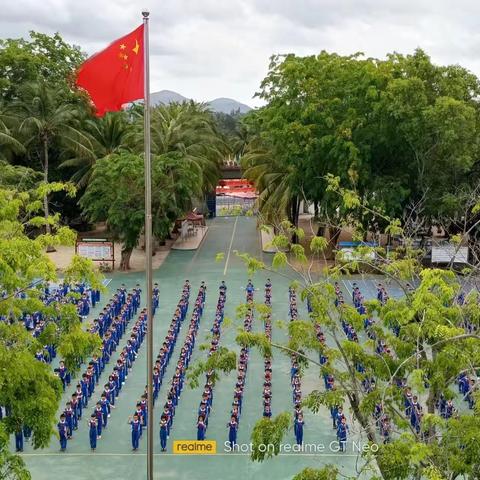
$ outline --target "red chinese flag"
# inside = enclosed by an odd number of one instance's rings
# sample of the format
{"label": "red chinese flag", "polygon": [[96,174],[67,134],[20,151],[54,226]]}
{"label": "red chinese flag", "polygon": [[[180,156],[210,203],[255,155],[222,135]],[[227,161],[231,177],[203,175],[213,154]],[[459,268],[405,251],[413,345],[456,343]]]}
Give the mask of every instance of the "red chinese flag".
{"label": "red chinese flag", "polygon": [[103,116],[106,112],[121,110],[122,105],[132,101],[144,98],[144,54],[143,50],[144,26],[140,25],[137,29],[112,43],[105,49],[95,54],[84,62],[79,68],[75,85],[86,90],[96,108],[96,116]]}

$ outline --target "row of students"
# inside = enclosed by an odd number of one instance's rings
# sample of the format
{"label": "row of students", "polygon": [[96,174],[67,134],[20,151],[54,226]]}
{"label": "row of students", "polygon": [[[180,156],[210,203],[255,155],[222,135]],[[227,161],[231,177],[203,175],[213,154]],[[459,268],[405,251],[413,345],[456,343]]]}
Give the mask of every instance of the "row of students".
{"label": "row of students", "polygon": [[[102,340],[101,355],[94,354],[86,369],[77,385],[77,389],[63,414],[58,425],[61,450],[65,450],[67,442],[72,436],[72,431],[77,428],[83,412],[93,394],[103,372],[111,358],[126,330],[127,325],[137,312],[140,302],[140,287],[135,288],[129,295],[122,286],[117,292],[100,314],[90,329],[91,332],[100,336]],[[132,352],[137,349],[136,340],[137,329],[134,325],[131,336],[116,362],[106,383],[100,400],[96,403],[93,413],[96,419],[97,438],[101,436],[102,429],[106,424],[111,407],[115,405],[115,399],[124,383],[131,365]],[[91,448],[96,449],[96,442],[90,432]],[[90,429],[93,420],[91,416],[88,422]],[[140,319],[145,313],[141,312]]]}
{"label": "row of students", "polygon": [[155,402],[158,396],[165,372],[170,360],[180,332],[181,326],[186,316],[188,310],[190,293],[191,287],[188,278],[184,283],[181,296],[174,313],[168,330],[161,348],[157,356],[153,370],[153,401]]}
{"label": "row of students", "polygon": [[[97,439],[101,438],[102,432],[107,426],[110,415],[111,407],[115,408],[115,400],[118,396],[138,355],[139,350],[145,338],[147,330],[148,312],[144,307],[132,328],[129,340],[120,354],[109,378],[109,383],[105,387],[100,399],[97,403],[93,413],[96,418],[97,435],[95,439],[93,432],[93,425],[90,424],[90,446],[93,451],[96,447]],[[153,307],[153,315],[155,315],[155,307]]]}
{"label": "row of students", "polygon": [[[75,303],[78,312],[84,308],[90,308],[87,295],[82,293],[86,291],[90,292],[90,298],[94,292],[94,298],[100,298],[100,292],[97,290],[93,290],[83,284],[78,284],[70,285],[65,283],[61,285],[55,290],[51,290],[48,284],[45,288],[44,293],[40,296],[40,300],[47,306],[53,303]],[[50,319],[45,316],[41,311],[30,313],[25,313],[22,318],[25,328],[32,333],[33,338],[38,338],[44,330]],[[49,364],[56,356],[56,348],[54,344],[45,345],[35,353],[35,359]],[[80,295],[78,299],[76,295],[69,295],[70,292]],[[84,302],[88,303],[88,307],[83,307]],[[25,291],[22,295],[26,296]]]}
{"label": "row of students", "polygon": [[[343,438],[342,442],[339,446],[344,452],[346,441],[346,435],[343,434],[348,432],[348,425],[345,429],[343,425],[344,423],[346,426],[346,420],[342,406],[335,405],[330,408],[330,413],[332,421],[332,425],[333,429],[337,430],[337,438]],[[326,338],[321,326],[318,322],[315,322],[314,326],[316,338],[321,346],[319,356],[319,362],[322,366],[328,363],[328,357],[326,353]],[[324,373],[323,377],[326,390],[335,390],[334,375]],[[336,302],[337,306],[343,303],[343,297],[341,296],[341,292],[337,283],[335,283],[335,291],[337,296],[338,302]],[[312,307],[309,299],[307,297],[307,308],[309,313],[312,313]],[[338,432],[339,426],[342,431]]]}
{"label": "row of students", "polygon": [[[201,400],[198,411],[197,424],[197,440],[204,440],[208,425],[208,421],[213,402],[213,389],[214,371],[211,370],[206,373],[206,380]],[[224,311],[226,299],[227,286],[223,280],[219,287],[219,295],[217,303],[214,322],[211,331],[212,337],[208,354],[209,357],[217,351],[219,345],[221,334],[221,327],[224,317]]]}
{"label": "row of students", "polygon": [[[272,367],[271,356],[269,356],[264,359],[264,373],[263,396],[263,418],[271,418],[272,414],[271,402],[272,400],[272,393],[271,389],[272,383]],[[272,326],[271,311],[272,285],[270,280],[268,277],[265,287],[265,299],[264,303],[269,309],[264,318],[264,330],[267,338],[271,343],[272,339]]]}
{"label": "row of students", "polygon": [[[109,362],[111,354],[117,347],[120,337],[124,334],[126,325],[133,317],[136,313],[140,303],[140,290],[136,287],[129,295],[121,287],[110,300],[100,313],[89,328],[90,333],[99,335],[102,341],[101,353],[100,357],[94,354],[79,382],[81,391],[83,396],[83,406],[86,406],[95,388],[98,383],[99,377],[105,366]],[[59,367],[55,372],[61,380],[64,391],[70,384],[71,377],[61,361]]]}
{"label": "row of students", "polygon": [[[206,295],[206,284],[202,280],[194,306],[190,322],[185,341],[184,341],[172,380],[160,422],[160,439],[163,452],[166,448],[166,443],[172,427],[176,408],[178,404],[184,384],[185,374],[188,367],[195,344],[196,334],[197,336],[200,321],[204,310]],[[132,446],[135,451],[134,441],[136,441],[134,423],[132,423]],[[135,414],[131,421],[135,423]],[[138,441],[136,444],[138,449]]]}
{"label": "row of students", "polygon": [[[345,452],[349,429],[346,417],[344,413],[343,406],[339,405],[335,405],[330,408],[333,430],[336,430],[336,436],[340,452]],[[358,342],[358,336],[356,331],[352,325],[347,322],[342,317],[342,328],[347,338],[351,341]],[[354,289],[352,293],[352,300],[359,313],[366,314],[363,304],[363,297],[358,289],[356,289],[354,283]],[[343,294],[337,281],[334,283],[335,299],[335,307],[341,307],[345,302]],[[326,390],[334,391],[336,388],[334,375],[330,374],[324,373],[324,380]],[[325,336],[318,324],[316,327],[316,335],[322,345],[326,345],[326,341]],[[320,363],[323,365],[328,363],[328,357],[321,353],[320,356]],[[362,368],[358,364],[357,368]]]}
{"label": "row of students", "polygon": [[[73,431],[77,429],[79,421],[82,417],[83,410],[86,406],[93,392],[94,384],[98,382],[98,377],[103,367],[104,363],[94,355],[80,381],[70,399],[66,404],[65,409],[62,415],[65,421],[61,426],[62,433],[65,429],[65,442],[62,437],[62,447],[66,444],[66,440],[72,438]],[[78,293],[85,291],[85,284],[77,284],[72,290],[68,284],[63,284],[59,288],[53,295],[48,292],[48,302],[56,301],[72,291]],[[119,295],[121,289],[120,288],[104,309],[109,319],[108,325],[110,328],[112,308],[114,311],[117,305],[125,307],[127,300],[124,295]],[[58,376],[61,382],[64,392],[71,382],[71,375],[63,361],[59,361],[59,367],[54,369],[54,374]],[[22,431],[19,430],[16,434],[16,440],[17,448],[21,443],[23,450],[23,438],[20,438]],[[114,328],[116,334],[123,328],[116,325]],[[37,351],[36,358],[40,361],[45,361],[40,355]],[[23,428],[23,437],[28,438]],[[99,291],[95,298],[99,298]]]}
{"label": "row of students", "polygon": [[[190,291],[190,281],[187,279],[183,287],[181,296],[173,316],[168,330],[161,348],[157,356],[153,370],[153,402],[157,399],[164,375],[173,351],[184,319],[188,310]],[[146,427],[148,422],[148,399],[147,392],[148,388],[146,387],[144,392],[137,404],[133,415],[128,420],[131,426],[132,449],[138,449],[140,438],[142,434],[142,429]]]}
{"label": "row of students", "polygon": [[[240,352],[237,369],[237,379],[234,391],[234,396],[230,415],[230,419],[227,424],[228,434],[228,441],[230,444],[232,451],[237,442],[237,435],[242,408],[247,369],[248,368],[249,350],[247,347],[242,347]],[[252,327],[254,315],[254,306],[253,301],[255,288],[250,278],[245,288],[246,294],[246,301],[247,309],[244,320],[244,331],[248,332],[252,331]]]}
{"label": "row of students", "polygon": [[[300,370],[298,362],[297,356],[294,352],[291,356],[291,378],[292,394],[294,409],[294,432],[297,444],[300,445],[303,443],[303,438],[304,422],[302,406],[301,407],[302,398]],[[289,309],[290,321],[294,321],[297,320],[298,316],[297,295],[294,287],[289,287]]]}

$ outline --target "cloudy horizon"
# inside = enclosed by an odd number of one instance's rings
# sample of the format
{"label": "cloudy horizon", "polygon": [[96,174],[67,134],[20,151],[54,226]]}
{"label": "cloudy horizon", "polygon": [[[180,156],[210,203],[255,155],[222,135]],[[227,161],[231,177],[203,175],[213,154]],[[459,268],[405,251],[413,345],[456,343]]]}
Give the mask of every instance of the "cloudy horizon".
{"label": "cloudy horizon", "polygon": [[0,38],[27,37],[29,29],[51,34],[58,31],[67,42],[78,45],[89,55],[103,48],[110,42],[134,29],[141,21],[141,9],[146,6],[150,11],[151,91],[171,90],[199,101],[211,100],[217,97],[229,97],[252,106],[260,106],[261,100],[252,98],[266,74],[270,55],[278,53],[315,54],[324,49],[346,55],[361,51],[367,56],[382,58],[389,52],[412,53],[416,47],[423,48],[436,64],[460,64],[480,77],[480,61],[476,55],[480,48],[480,30],[478,26],[480,15],[480,2],[465,0],[456,4],[446,0],[405,0],[401,2],[394,0],[234,0],[227,1],[164,0],[160,2],[145,0],[135,6],[125,0],[85,0],[81,2],[70,0],[18,0],[11,2],[0,0],[3,8],[0,20]]}

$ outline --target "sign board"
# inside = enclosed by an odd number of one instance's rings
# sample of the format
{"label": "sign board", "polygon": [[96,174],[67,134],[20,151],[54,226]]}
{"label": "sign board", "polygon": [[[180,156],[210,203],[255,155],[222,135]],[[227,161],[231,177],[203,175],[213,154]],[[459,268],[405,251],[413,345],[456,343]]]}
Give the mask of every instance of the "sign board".
{"label": "sign board", "polygon": [[113,242],[102,239],[85,239],[76,242],[76,246],[75,250],[77,254],[83,257],[88,258],[94,261],[112,262],[112,269],[114,266],[114,247]]}
{"label": "sign board", "polygon": [[375,251],[372,251],[367,254],[361,254],[353,248],[346,247],[348,248],[341,248],[340,251],[342,255],[342,259],[346,260],[347,261],[354,261],[363,259],[364,260],[370,260],[374,261],[376,257]]}
{"label": "sign board", "polygon": [[360,254],[355,248],[361,246],[366,247],[376,247],[379,245],[374,242],[351,242],[343,241],[338,243],[339,248],[343,259],[347,261],[365,260],[369,260],[374,261],[376,258],[376,253],[373,249],[366,254]]}
{"label": "sign board", "polygon": [[444,243],[446,244],[432,245],[432,256],[431,263],[457,263],[462,264],[468,263],[468,246],[460,246],[460,247],[450,243]]}

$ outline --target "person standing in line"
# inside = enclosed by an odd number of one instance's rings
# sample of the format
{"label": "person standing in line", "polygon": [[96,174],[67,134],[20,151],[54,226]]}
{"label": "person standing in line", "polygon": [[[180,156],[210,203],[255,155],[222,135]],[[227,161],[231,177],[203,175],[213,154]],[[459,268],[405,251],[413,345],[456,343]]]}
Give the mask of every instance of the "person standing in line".
{"label": "person standing in line", "polygon": [[92,452],[94,452],[96,448],[97,444],[97,419],[96,414],[92,413],[90,419],[88,422],[89,428],[89,435],[90,445]]}
{"label": "person standing in line", "polygon": [[62,413],[60,416],[60,420],[57,425],[58,432],[59,436],[61,451],[65,452],[67,445],[68,427],[66,422],[66,418],[65,414]]}

